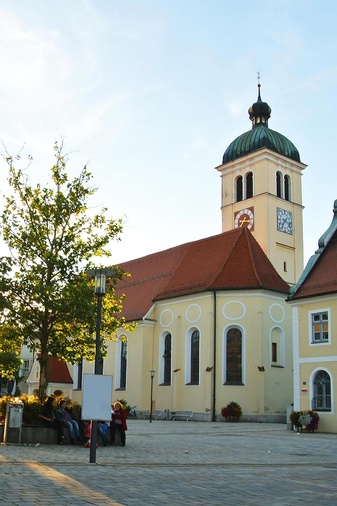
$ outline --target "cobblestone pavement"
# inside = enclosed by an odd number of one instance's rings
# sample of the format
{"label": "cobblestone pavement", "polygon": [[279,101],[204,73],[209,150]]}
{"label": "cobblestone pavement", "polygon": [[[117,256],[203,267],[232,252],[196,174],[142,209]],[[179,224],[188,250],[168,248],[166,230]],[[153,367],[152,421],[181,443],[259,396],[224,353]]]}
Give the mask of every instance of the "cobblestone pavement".
{"label": "cobblestone pavement", "polygon": [[129,420],[126,447],[98,447],[96,453],[96,464],[89,463],[90,450],[79,446],[37,445],[0,445],[0,504],[25,506],[67,504],[79,506],[84,505],[224,505],[312,505],[321,506],[337,504],[337,434],[308,434],[287,430],[285,425],[261,423],[218,423],[155,421]]}

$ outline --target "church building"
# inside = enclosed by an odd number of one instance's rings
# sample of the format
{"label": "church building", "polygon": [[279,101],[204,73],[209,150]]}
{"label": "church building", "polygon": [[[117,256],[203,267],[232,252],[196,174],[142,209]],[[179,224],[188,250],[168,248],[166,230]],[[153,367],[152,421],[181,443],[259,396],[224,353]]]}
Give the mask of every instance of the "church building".
{"label": "church building", "polygon": [[[248,110],[252,128],[235,139],[224,152],[222,164],[215,168],[221,174],[221,198],[222,232],[218,235],[180,245],[120,264],[121,268],[132,275],[117,285],[117,293],[124,293],[123,316],[137,323],[135,331],[126,334],[127,339],[109,343],[108,355],[104,362],[104,374],[113,376],[113,400],[123,398],[139,412],[151,410],[167,414],[180,410],[193,412],[193,419],[208,421],[221,420],[221,408],[233,401],[241,405],[244,419],[251,420],[286,422],[286,409],[293,401],[292,307],[286,302],[289,287],[296,283],[303,270],[303,244],[301,175],[306,166],[301,162],[299,152],[291,141],[268,126],[271,110],[268,104],[262,101],[259,83],[257,100]],[[74,383],[72,398],[81,402],[81,378],[83,372],[93,373],[93,364],[84,363],[81,367],[73,366],[71,371]]]}

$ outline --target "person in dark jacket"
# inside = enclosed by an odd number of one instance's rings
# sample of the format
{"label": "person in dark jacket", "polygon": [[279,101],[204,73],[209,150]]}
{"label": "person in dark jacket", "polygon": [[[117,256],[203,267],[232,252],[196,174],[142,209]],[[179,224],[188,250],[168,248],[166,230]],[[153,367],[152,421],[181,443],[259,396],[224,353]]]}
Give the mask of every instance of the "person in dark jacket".
{"label": "person in dark jacket", "polygon": [[48,396],[45,400],[41,408],[40,412],[39,417],[43,422],[46,427],[51,428],[57,429],[57,443],[63,445],[65,438],[63,434],[62,427],[62,423],[56,419],[54,411],[54,397]]}

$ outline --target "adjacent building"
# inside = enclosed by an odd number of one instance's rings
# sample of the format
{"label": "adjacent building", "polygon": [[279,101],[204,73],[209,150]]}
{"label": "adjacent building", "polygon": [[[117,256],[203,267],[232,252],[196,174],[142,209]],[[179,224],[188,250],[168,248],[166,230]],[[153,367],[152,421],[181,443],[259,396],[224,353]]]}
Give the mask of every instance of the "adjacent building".
{"label": "adjacent building", "polygon": [[337,374],[337,338],[336,334],[337,320],[337,199],[334,203],[333,218],[331,225],[318,241],[318,249],[310,259],[297,284],[291,288],[288,300],[289,304],[292,308],[293,332],[294,378],[294,410],[310,409],[318,411],[320,416],[319,429],[325,432],[337,432],[337,417],[335,412],[336,396],[334,385]]}

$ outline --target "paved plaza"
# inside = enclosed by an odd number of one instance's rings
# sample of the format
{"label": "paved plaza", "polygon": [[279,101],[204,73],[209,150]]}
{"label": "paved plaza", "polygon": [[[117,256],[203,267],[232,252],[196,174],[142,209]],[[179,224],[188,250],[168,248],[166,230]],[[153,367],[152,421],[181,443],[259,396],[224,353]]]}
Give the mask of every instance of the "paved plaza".
{"label": "paved plaza", "polygon": [[217,423],[129,420],[126,447],[97,447],[95,464],[89,462],[89,450],[80,446],[36,445],[0,445],[0,504],[24,506],[69,504],[74,505],[205,505],[313,505],[320,506],[337,504],[337,434],[303,433],[287,430],[286,425],[261,423]]}

